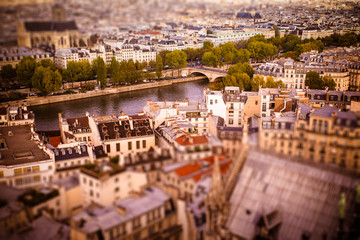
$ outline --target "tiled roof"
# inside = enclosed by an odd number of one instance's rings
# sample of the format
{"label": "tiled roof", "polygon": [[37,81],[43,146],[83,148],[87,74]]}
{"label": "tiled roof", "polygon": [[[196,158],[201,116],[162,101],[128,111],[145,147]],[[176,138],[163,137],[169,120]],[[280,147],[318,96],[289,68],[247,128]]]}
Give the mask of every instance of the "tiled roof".
{"label": "tiled roof", "polygon": [[208,142],[206,136],[188,136],[184,135],[175,139],[176,142],[181,145],[187,146],[194,145],[207,144]]}
{"label": "tiled roof", "polygon": [[50,137],[49,140],[50,144],[54,147],[57,147],[61,142],[61,138],[60,136],[56,136],[54,137]]}
{"label": "tiled roof", "polygon": [[200,164],[196,162],[197,163],[192,164],[188,164],[179,168],[175,170],[175,172],[179,177],[183,177],[190,174],[195,172],[201,170],[201,168]]}
{"label": "tiled roof", "polygon": [[69,118],[66,119],[67,122],[69,126],[69,130],[71,131],[75,131],[79,129],[83,130],[85,132],[84,130],[86,130],[90,129],[88,118],[88,117],[84,116],[86,117]]}

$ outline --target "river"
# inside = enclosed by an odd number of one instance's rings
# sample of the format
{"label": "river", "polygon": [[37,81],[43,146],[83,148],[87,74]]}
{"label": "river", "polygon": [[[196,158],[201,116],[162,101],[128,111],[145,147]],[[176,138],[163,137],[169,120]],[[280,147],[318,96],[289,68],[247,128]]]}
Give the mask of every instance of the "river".
{"label": "river", "polygon": [[147,100],[162,101],[166,98],[168,100],[184,100],[186,97],[190,99],[202,101],[203,97],[203,88],[208,86],[209,81],[206,79],[196,81],[174,84],[170,86],[135,91],[110,95],[106,95],[102,96],[71,101],[29,107],[29,109],[35,113],[35,122],[37,130],[59,130],[58,117],[58,113],[62,113],[65,118],[84,116],[86,112],[99,116],[110,115],[114,114],[119,115],[121,110],[125,111],[127,114],[132,115],[142,110],[145,105]]}

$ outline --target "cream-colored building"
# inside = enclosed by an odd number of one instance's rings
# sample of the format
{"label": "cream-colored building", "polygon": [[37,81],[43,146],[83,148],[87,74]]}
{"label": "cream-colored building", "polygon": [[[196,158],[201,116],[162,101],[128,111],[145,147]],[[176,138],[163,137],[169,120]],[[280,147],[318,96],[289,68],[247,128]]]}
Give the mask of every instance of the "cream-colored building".
{"label": "cream-colored building", "polygon": [[178,224],[177,217],[177,208],[170,196],[163,192],[160,188],[154,187],[149,187],[140,192],[133,192],[131,196],[125,199],[118,201],[113,205],[109,206],[101,206],[94,204],[72,217],[70,221],[70,240],[102,239],[106,240],[117,239],[167,239],[171,240],[182,239],[182,226]]}
{"label": "cream-colored building", "polygon": [[114,163],[107,162],[103,162],[98,164],[92,164],[83,166],[80,171],[80,183],[82,190],[84,202],[85,205],[89,205],[93,202],[103,205],[110,205],[121,199],[128,197],[131,191],[140,191],[141,187],[147,184],[146,174],[128,170]]}
{"label": "cream-colored building", "polygon": [[353,63],[353,64],[348,65],[349,75],[349,90],[354,91],[360,91],[360,64]]}
{"label": "cream-colored building", "polygon": [[292,156],[317,162],[336,165],[353,171],[360,172],[359,164],[360,150],[359,152],[360,140],[360,136],[359,117],[353,112],[341,112],[338,108],[326,106],[320,109],[310,107],[304,104],[300,104],[296,113],[286,113],[286,116],[272,118],[263,118],[259,131],[259,144],[261,148]]}
{"label": "cream-colored building", "polygon": [[121,154],[126,156],[133,153],[150,151],[148,150],[155,147],[155,135],[152,127],[153,125],[152,121],[142,112],[137,115],[131,115],[129,116],[122,112],[119,117],[112,116],[106,117],[96,117],[94,120],[94,124],[90,122],[91,130],[93,133],[92,143],[96,146],[103,145],[107,154],[111,157],[117,156]]}
{"label": "cream-colored building", "polygon": [[28,125],[23,126],[15,126],[3,127],[0,129],[1,133],[0,140],[0,151],[1,155],[0,164],[0,183],[18,188],[28,188],[44,184],[52,181],[55,170],[54,157],[47,147],[37,143],[39,139],[38,135],[31,131],[33,129]]}

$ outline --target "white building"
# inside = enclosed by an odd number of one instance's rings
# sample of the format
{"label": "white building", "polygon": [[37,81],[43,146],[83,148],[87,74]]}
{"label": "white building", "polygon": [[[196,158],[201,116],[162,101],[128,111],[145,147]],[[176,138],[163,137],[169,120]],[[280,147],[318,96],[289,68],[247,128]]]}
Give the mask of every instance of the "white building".
{"label": "white building", "polygon": [[223,95],[221,91],[212,91],[208,89],[204,89],[204,100],[209,113],[211,113],[214,115],[219,116],[224,119],[225,119],[226,115],[226,106],[223,99]]}
{"label": "white building", "polygon": [[241,40],[246,40],[260,33],[255,31],[247,32],[235,32],[223,31],[225,32],[221,32],[213,34],[207,35],[207,37],[202,39],[204,43],[204,41],[209,41],[213,43],[215,45],[213,46],[218,46],[221,44],[223,44],[229,42],[237,42]]}

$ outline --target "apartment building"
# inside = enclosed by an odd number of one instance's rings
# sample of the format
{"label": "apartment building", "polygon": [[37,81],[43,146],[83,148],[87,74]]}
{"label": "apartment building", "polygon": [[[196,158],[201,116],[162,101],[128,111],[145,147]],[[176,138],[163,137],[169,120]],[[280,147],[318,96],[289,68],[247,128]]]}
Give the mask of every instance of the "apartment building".
{"label": "apartment building", "polygon": [[46,147],[41,144],[38,144],[39,140],[38,135],[31,131],[32,129],[29,125],[22,126],[13,126],[3,127],[0,129],[1,133],[0,140],[0,150],[1,154],[0,161],[0,183],[18,188],[25,188],[37,186],[52,181],[55,170],[54,157],[51,152]]}
{"label": "apartment building", "polygon": [[24,47],[9,47],[7,48],[3,47],[5,48],[0,48],[0,71],[3,66],[10,64],[14,69],[18,63],[26,56],[29,56],[35,59],[36,63],[42,60],[43,59],[53,59],[53,54],[51,53],[38,48],[31,49]]}
{"label": "apartment building", "polygon": [[358,149],[360,136],[359,117],[353,112],[341,112],[338,108],[327,106],[320,108],[313,108],[301,103],[296,112],[291,112],[285,113],[281,116],[273,118],[263,118],[259,132],[259,144],[261,148],[270,150],[280,153],[298,157],[303,159],[307,159],[312,161],[336,165],[353,171],[360,172],[359,167],[359,160],[360,153]]}
{"label": "apartment building", "polygon": [[325,67],[325,70],[323,76],[327,76],[332,78],[335,81],[336,85],[335,90],[340,91],[345,91],[349,90],[350,81],[349,74],[350,76],[348,68],[342,66],[336,65],[329,65]]}
{"label": "apartment building", "polygon": [[82,190],[83,199],[86,206],[93,202],[103,205],[110,205],[119,200],[128,197],[131,191],[140,191],[141,187],[147,184],[146,174],[132,171],[128,171],[124,168],[115,163],[105,161],[97,164],[89,164],[81,167],[79,177]]}
{"label": "apartment building", "polygon": [[62,143],[78,142],[82,142],[91,143],[92,137],[92,130],[89,123],[90,119],[90,116],[87,112],[86,116],[70,118],[63,118],[62,114],[58,113],[59,122],[59,126],[61,138]]}
{"label": "apartment building", "polygon": [[93,150],[89,145],[82,143],[69,143],[67,144],[60,144],[56,147],[51,149],[52,152],[54,152],[55,160],[56,171],[55,175],[55,179],[61,179],[61,178],[73,175],[78,174],[81,166],[84,165],[94,163],[96,156]]}
{"label": "apartment building", "polygon": [[177,209],[173,201],[168,194],[164,193],[160,188],[154,187],[149,187],[140,192],[135,192],[129,197],[120,201],[116,201],[114,205],[104,206],[93,204],[71,218],[70,223],[70,239],[94,239],[98,240],[102,239],[106,240],[115,239],[169,239],[174,240],[182,238],[182,226],[177,223]]}
{"label": "apartment building", "polygon": [[155,137],[152,122],[142,111],[137,115],[127,115],[123,112],[121,112],[119,117],[112,116],[104,117],[95,117],[94,120],[92,132],[94,132],[94,146],[103,145],[107,154],[111,157],[117,156],[121,154],[126,156],[132,153],[143,152],[149,151],[149,149],[155,147]]}
{"label": "apartment building", "polygon": [[360,91],[360,64],[358,63],[353,63],[348,65],[349,75],[349,90],[352,91]]}
{"label": "apartment building", "polygon": [[204,41],[209,41],[213,43],[215,47],[216,46],[219,46],[220,44],[224,44],[228,42],[237,42],[241,40],[246,40],[260,33],[256,31],[236,32],[222,31],[224,32],[219,32],[212,34],[208,34],[205,38],[201,39],[204,43]]}
{"label": "apartment building", "polygon": [[223,92],[221,91],[212,91],[208,89],[204,89],[204,94],[203,92],[204,97],[204,101],[208,110],[209,113],[213,115],[219,116],[224,119],[226,118],[226,107],[225,103],[223,99]]}
{"label": "apartment building", "polygon": [[0,126],[12,126],[29,125],[33,124],[35,116],[33,112],[28,110],[26,105],[23,105],[19,106],[15,106],[1,107],[0,110]]}

